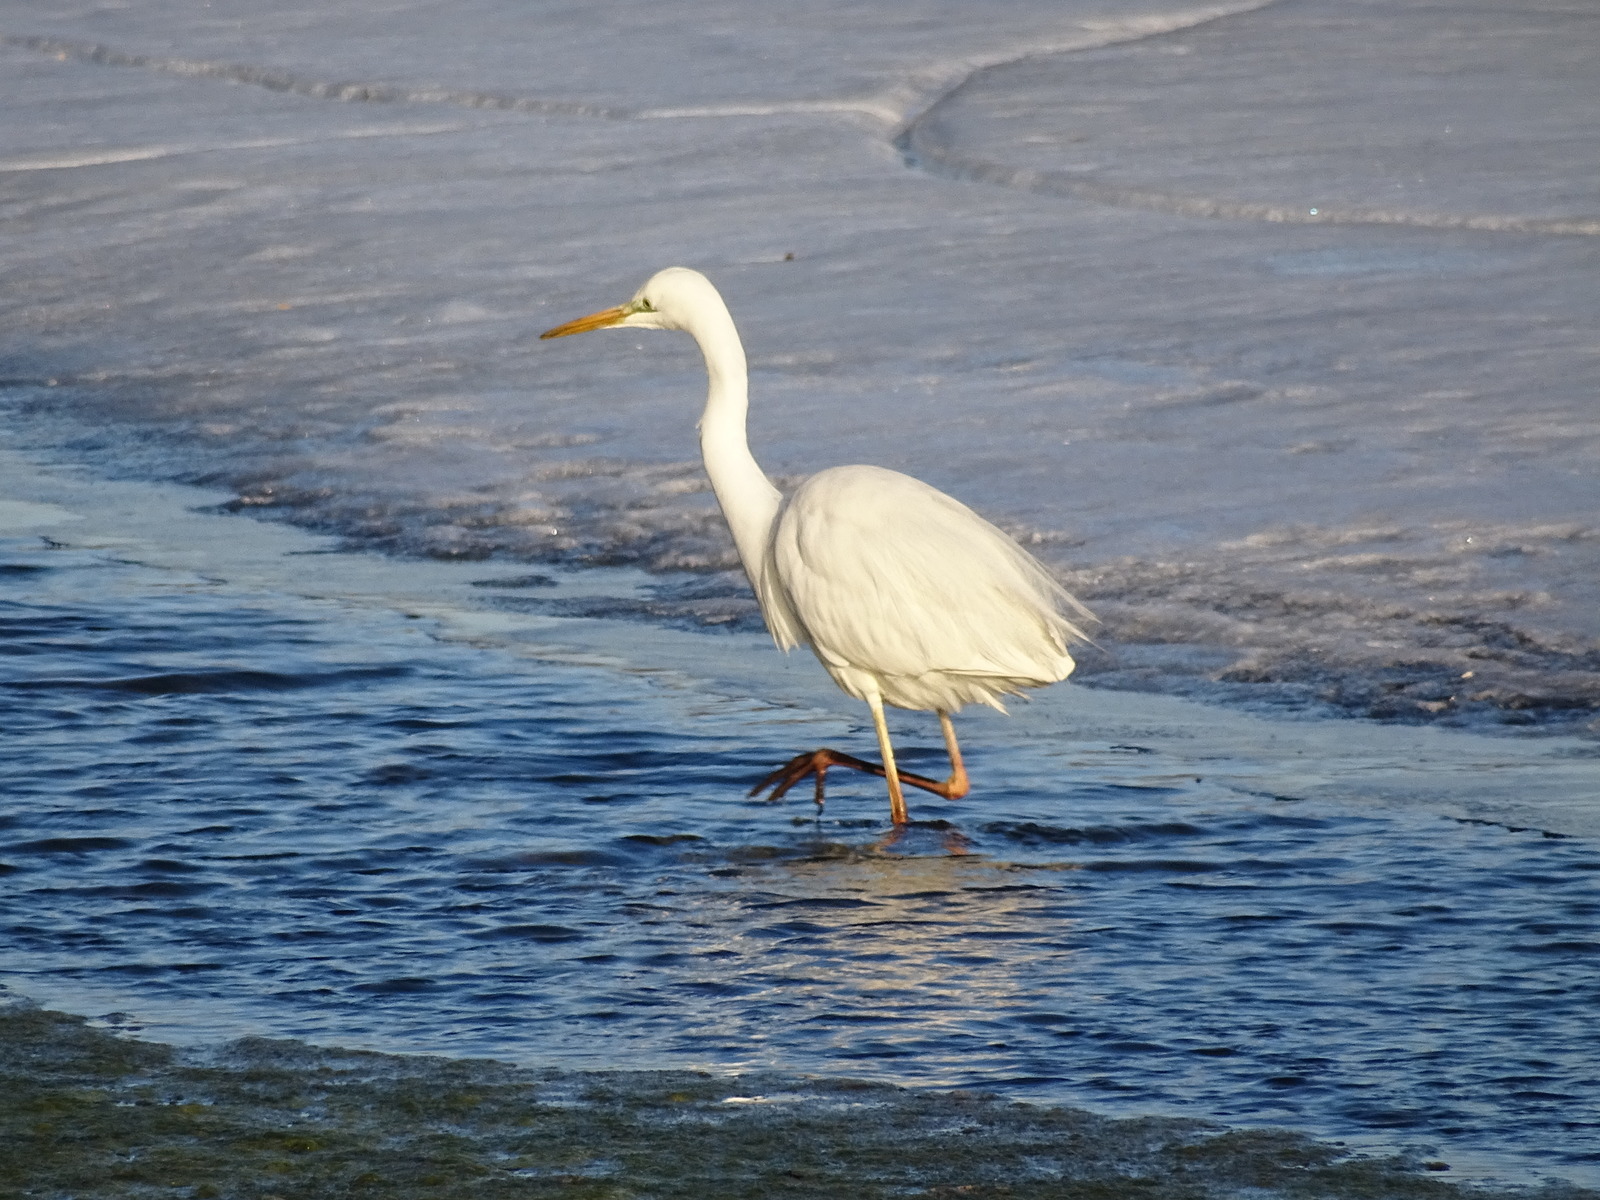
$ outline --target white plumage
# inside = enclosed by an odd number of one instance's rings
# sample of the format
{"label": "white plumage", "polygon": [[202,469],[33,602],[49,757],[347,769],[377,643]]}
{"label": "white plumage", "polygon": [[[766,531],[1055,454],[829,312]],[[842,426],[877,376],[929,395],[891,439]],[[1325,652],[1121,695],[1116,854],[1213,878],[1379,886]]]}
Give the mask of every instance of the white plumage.
{"label": "white plumage", "polygon": [[[881,766],[829,749],[801,755],[767,777],[755,790],[772,786],[774,800],[807,775],[814,776],[820,805],[826,769],[840,764],[886,777],[895,825],[907,822],[901,780],[955,800],[967,792],[967,780],[949,715],[974,702],[1004,710],[1000,699],[1065,679],[1075,667],[1068,645],[1085,637],[1078,623],[1093,617],[1010,537],[949,496],[909,476],[874,466],[836,466],[809,478],[785,501],[749,453],[746,435],[747,369],[738,334],[720,296],[704,275],[671,267],[651,278],[631,301],[549,330],[545,338],[616,326],[685,330],[695,337],[706,359],[710,390],[700,426],[704,464],[772,636],[781,649],[808,645],[841,689],[869,704],[884,760]],[[952,777],[940,782],[896,770],[882,705],[938,712],[952,761]]]}
{"label": "white plumage", "polygon": [[954,499],[909,476],[871,465],[827,469],[803,483],[780,512],[772,544],[773,569],[809,644],[844,691],[865,702],[874,688],[886,703],[906,709],[954,712],[972,702],[1003,709],[999,697],[1065,679],[1075,667],[1067,643],[1083,634],[1060,611],[1073,603],[1032,557],[1006,535]]}

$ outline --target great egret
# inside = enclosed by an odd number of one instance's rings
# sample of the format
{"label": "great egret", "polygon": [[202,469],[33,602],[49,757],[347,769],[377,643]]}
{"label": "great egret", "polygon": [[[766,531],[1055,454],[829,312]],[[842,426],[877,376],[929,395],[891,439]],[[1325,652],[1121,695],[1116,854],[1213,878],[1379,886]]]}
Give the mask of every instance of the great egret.
{"label": "great egret", "polygon": [[[770,633],[781,650],[807,645],[841,689],[870,707],[883,760],[882,766],[827,748],[800,755],[767,776],[750,794],[771,788],[774,801],[806,776],[814,776],[819,807],[827,768],[841,765],[885,777],[895,826],[909,821],[901,784],[908,783],[953,800],[968,794],[969,785],[950,715],[968,703],[984,703],[1004,712],[1000,698],[1063,680],[1075,669],[1068,644],[1086,636],[1074,621],[1094,618],[1012,539],[954,499],[907,475],[865,464],[831,468],[810,477],[786,500],[757,465],[746,442],[747,366],[741,342],[724,300],[703,274],[684,268],[669,268],[654,275],[628,302],[563,324],[540,335],[548,339],[609,327],[684,330],[698,342],[709,374],[709,393],[699,426],[704,465]],[[942,782],[897,770],[883,705],[938,713],[951,761],[951,776]]]}

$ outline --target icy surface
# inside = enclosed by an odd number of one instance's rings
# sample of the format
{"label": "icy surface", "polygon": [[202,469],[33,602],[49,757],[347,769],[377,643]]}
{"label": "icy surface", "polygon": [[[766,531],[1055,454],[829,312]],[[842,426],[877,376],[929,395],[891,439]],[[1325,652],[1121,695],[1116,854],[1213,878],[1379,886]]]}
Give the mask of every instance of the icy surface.
{"label": "icy surface", "polygon": [[[1596,219],[1596,15],[1582,6],[1323,2],[1228,7],[1130,2],[785,6],[784,19],[738,4],[521,5],[488,0],[468,5],[62,4],[9,14],[0,33],[3,358],[16,438],[75,450],[115,471],[222,484],[253,506],[387,550],[708,570],[728,567],[731,550],[694,463],[700,364],[684,339],[617,335],[539,346],[538,329],[624,297],[653,269],[676,261],[706,269],[727,294],[752,354],[757,453],[781,480],[841,461],[909,468],[1027,537],[1105,617],[1108,657],[1085,665],[1106,682],[1426,719],[1590,722],[1600,695]],[[681,619],[752,620],[732,577],[676,588]]]}
{"label": "icy surface", "polygon": [[984,176],[1002,184],[1182,213],[1310,224],[1359,223],[1596,235],[1600,229],[1593,160],[1600,101],[1593,55],[1597,15],[1561,1],[1504,6],[1464,0],[1444,5],[1357,0],[1356,4],[1291,3],[1095,52],[1030,57],[983,72],[921,114],[906,140],[927,166]]}

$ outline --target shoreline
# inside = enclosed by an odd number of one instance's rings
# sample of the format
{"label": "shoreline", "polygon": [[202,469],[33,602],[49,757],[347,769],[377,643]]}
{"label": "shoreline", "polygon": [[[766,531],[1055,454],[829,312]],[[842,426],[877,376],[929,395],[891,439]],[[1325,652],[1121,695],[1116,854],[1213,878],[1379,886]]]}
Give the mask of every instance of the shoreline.
{"label": "shoreline", "polygon": [[[426,621],[432,637],[542,661],[648,674],[664,687],[720,696],[759,696],[779,682],[784,705],[834,722],[843,708],[831,682],[803,662],[773,654],[766,634],[690,631],[619,617],[569,617],[497,605],[493,584],[527,575],[526,564],[401,559],[342,546],[335,537],[219,509],[227,494],[183,484],[105,478],[96,467],[49,453],[0,448],[0,536],[42,537],[52,546],[102,554],[159,571],[194,572],[229,591],[255,591],[392,613]],[[1181,695],[1068,685],[987,725],[984,737],[997,749],[1053,740],[1066,744],[1135,744],[1158,749],[1145,768],[1194,775],[1246,791],[1364,807],[1420,808],[1454,818],[1580,837],[1600,837],[1600,817],[1592,803],[1594,739],[1555,729],[1465,728],[1386,722],[1315,712],[1275,711]],[[646,577],[630,568],[591,567],[573,571],[549,569],[558,582],[548,593],[578,602],[647,596]]]}
{"label": "shoreline", "polygon": [[1233,1129],[1201,1121],[1159,1117],[1113,1119],[1074,1109],[1018,1103],[985,1092],[923,1090],[851,1079],[764,1072],[724,1077],[698,1071],[565,1071],[516,1067],[495,1061],[352,1051],[251,1036],[210,1048],[183,1049],[94,1029],[84,1018],[22,1004],[0,1008],[1,1127],[0,1186],[9,1195],[92,1198],[176,1193],[202,1200],[295,1200],[338,1195],[385,1197],[817,1197],[858,1196],[1069,1197],[1354,1196],[1589,1199],[1600,1193],[1558,1182],[1512,1187],[1457,1183],[1446,1164],[1414,1158],[1370,1156],[1282,1129]]}

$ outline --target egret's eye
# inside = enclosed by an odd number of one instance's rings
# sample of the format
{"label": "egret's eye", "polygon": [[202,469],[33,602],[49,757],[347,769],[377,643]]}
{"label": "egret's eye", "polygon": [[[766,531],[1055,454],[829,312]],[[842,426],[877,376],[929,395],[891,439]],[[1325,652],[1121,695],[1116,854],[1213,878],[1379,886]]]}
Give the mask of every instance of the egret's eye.
{"label": "egret's eye", "polygon": [[647,299],[641,298],[635,302],[636,311],[645,312],[653,312],[657,311]]}

